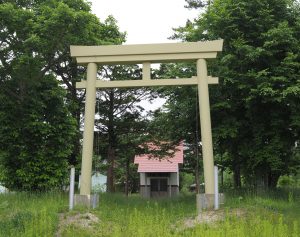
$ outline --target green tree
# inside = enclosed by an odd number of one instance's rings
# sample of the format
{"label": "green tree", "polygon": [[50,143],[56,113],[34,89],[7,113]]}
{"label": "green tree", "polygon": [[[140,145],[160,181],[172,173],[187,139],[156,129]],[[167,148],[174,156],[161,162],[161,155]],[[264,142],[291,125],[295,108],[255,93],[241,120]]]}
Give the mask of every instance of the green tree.
{"label": "green tree", "polygon": [[[39,6],[37,22],[34,34],[39,46],[39,51],[44,59],[50,62],[49,69],[54,72],[56,76],[62,80],[67,90],[67,98],[72,116],[76,119],[78,126],[78,131],[80,127],[80,116],[82,112],[85,93],[79,93],[76,89],[76,82],[86,79],[86,68],[78,65],[70,56],[70,45],[92,45],[115,44],[121,44],[125,39],[125,34],[120,32],[114,17],[110,16],[102,23],[95,15],[91,14],[90,4],[83,0],[75,1],[65,0],[63,1],[47,1]],[[70,159],[70,163],[77,164],[80,153],[80,141],[81,134],[78,132],[77,136],[73,141],[75,145]],[[52,39],[55,34],[55,41]],[[37,46],[36,41],[33,45]]]}
{"label": "green tree", "polygon": [[[0,78],[1,110],[1,133],[2,143],[0,149],[1,161],[8,175],[13,175],[18,168],[21,176],[19,181],[8,185],[13,188],[20,189],[45,189],[47,185],[46,178],[37,178],[41,170],[35,168],[46,162],[50,170],[52,166],[61,164],[56,177],[52,171],[53,179],[61,179],[63,170],[69,162],[76,165],[80,151],[79,141],[80,137],[79,129],[82,104],[85,94],[76,91],[75,82],[84,78],[86,72],[84,67],[78,66],[70,56],[69,49],[71,44],[87,45],[104,44],[119,44],[124,41],[125,34],[120,33],[114,19],[110,17],[102,24],[95,15],[90,13],[90,6],[85,0],[54,0],[36,1],[32,0],[18,1],[7,1],[0,1]],[[33,133],[23,132],[33,126],[34,123],[36,127],[36,144],[29,142]],[[50,159],[51,153],[44,152],[45,146],[40,144],[43,140],[50,150],[57,149],[57,153]],[[12,139],[4,140],[10,130],[18,139]],[[77,133],[74,137],[74,122],[70,117],[70,113],[77,123]],[[58,181],[49,182],[49,187],[56,185]],[[13,153],[15,145],[19,147],[19,152]],[[9,118],[13,115],[17,115],[18,121]],[[65,95],[61,90],[61,86],[67,89]],[[53,78],[63,83],[53,83]],[[63,141],[67,143],[64,147],[59,144]],[[57,100],[57,109],[51,109],[55,104]],[[51,112],[46,118],[45,111]],[[47,100],[45,93],[50,93]],[[49,123],[50,128],[44,128]],[[7,175],[6,182],[10,181]],[[62,160],[57,162],[58,157]],[[47,166],[43,166],[46,171]],[[32,172],[27,174],[28,170]]]}
{"label": "green tree", "polygon": [[[41,78],[46,73],[52,72],[58,79],[62,80],[67,91],[67,101],[70,111],[77,122],[78,132],[80,125],[80,115],[82,110],[85,93],[79,93],[76,89],[76,82],[86,78],[86,68],[78,65],[70,56],[70,45],[90,45],[113,44],[121,44],[125,38],[125,34],[120,32],[113,17],[108,17],[102,24],[95,15],[91,14],[90,4],[83,0],[53,0],[35,1],[31,0],[19,1],[13,1],[7,0],[1,2],[0,12],[1,16],[1,53],[0,58],[2,67],[1,70],[2,73],[1,80],[10,75],[13,68],[11,58],[17,55],[22,51],[26,50],[27,53],[44,64],[40,74]],[[75,165],[78,161],[80,150],[80,135],[79,131],[73,141],[74,145],[72,154],[69,158],[69,162]]]}
{"label": "green tree", "polygon": [[[116,175],[115,171],[118,166],[120,166],[124,159],[132,162],[134,156],[131,151],[134,151],[138,145],[136,142],[125,142],[125,136],[131,136],[132,139],[136,140],[140,135],[135,128],[140,127],[139,124],[142,116],[143,108],[138,104],[143,99],[150,99],[151,92],[145,88],[135,89],[129,89],[115,88],[98,91],[96,110],[98,117],[95,122],[98,130],[97,140],[95,142],[99,147],[98,149],[102,158],[106,160],[108,164],[107,177],[107,192],[115,192]],[[111,66],[107,67],[103,67],[99,73],[103,79],[114,81],[115,80],[133,80],[141,78],[141,69],[137,66]],[[138,133],[134,135],[131,129],[135,130]]]}
{"label": "green tree", "polygon": [[147,130],[148,118],[144,117],[139,113],[125,113],[121,119],[118,123],[121,125],[119,130],[117,154],[119,158],[117,162],[118,164],[117,168],[116,177],[119,183],[124,184],[125,195],[128,196],[129,193],[133,192],[137,192],[139,189],[139,174],[137,171],[138,166],[133,162],[136,155],[143,153],[143,148],[139,147],[147,141]]}
{"label": "green tree", "polygon": [[[16,96],[10,96],[1,90],[0,97],[0,162],[3,169],[3,175],[1,180],[6,187],[12,190],[46,190],[63,186],[68,170],[68,157],[72,150],[72,141],[76,130],[75,121],[71,116],[64,101],[65,92],[58,84],[56,78],[51,75],[46,75],[41,79],[36,76],[39,72],[39,64],[33,59],[26,58],[26,63],[16,65],[12,79],[2,85]],[[23,55],[20,60],[25,59]],[[26,70],[29,66],[30,71]]]}
{"label": "green tree", "polygon": [[[299,39],[300,8],[298,1],[266,0],[255,1],[237,0],[214,0],[207,6],[205,12],[200,14],[198,19],[193,22],[187,22],[186,26],[178,28],[173,37],[182,39],[186,41],[200,41],[224,38],[224,48],[217,61],[209,63],[211,73],[218,75],[221,83],[211,89],[212,118],[215,146],[219,155],[228,154],[230,158],[225,163],[233,172],[236,187],[241,185],[241,174],[245,177],[247,182],[255,186],[261,183],[266,186],[275,186],[280,175],[294,171],[299,161],[294,154],[295,143],[299,140],[299,100],[300,96],[299,72],[300,68]],[[189,4],[189,7],[203,7],[193,4]]]}

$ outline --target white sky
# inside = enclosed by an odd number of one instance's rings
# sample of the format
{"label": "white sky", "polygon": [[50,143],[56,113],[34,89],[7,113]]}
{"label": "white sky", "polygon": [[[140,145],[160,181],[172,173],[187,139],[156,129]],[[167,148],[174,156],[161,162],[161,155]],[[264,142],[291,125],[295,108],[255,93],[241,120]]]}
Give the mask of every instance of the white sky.
{"label": "white sky", "polygon": [[194,19],[199,13],[195,10],[191,10],[184,8],[186,4],[184,0],[90,0],[92,4],[92,10],[103,22],[107,17],[109,15],[113,15],[118,22],[121,31],[127,31],[127,40],[126,44],[164,43],[171,41],[167,39],[173,34],[172,28],[185,25],[187,19]]}
{"label": "white sky", "polygon": [[[177,41],[167,39],[174,33],[172,29],[180,26],[184,26],[187,20],[188,19],[192,20],[198,16],[199,12],[195,10],[190,10],[183,7],[186,5],[185,0],[90,0],[92,4],[92,12],[98,16],[102,22],[111,14],[118,22],[121,32],[127,31],[127,40],[125,44],[136,44],[159,43],[175,42]],[[154,110],[162,106],[166,100],[163,99],[157,99],[151,104],[145,100],[140,104],[147,110]]]}

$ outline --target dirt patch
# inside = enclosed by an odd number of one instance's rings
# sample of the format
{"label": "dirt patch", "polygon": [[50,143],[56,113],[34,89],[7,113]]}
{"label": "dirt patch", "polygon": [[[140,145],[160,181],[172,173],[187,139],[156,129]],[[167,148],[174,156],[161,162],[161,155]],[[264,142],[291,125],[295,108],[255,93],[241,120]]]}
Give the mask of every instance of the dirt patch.
{"label": "dirt patch", "polygon": [[72,214],[64,213],[59,215],[59,223],[58,230],[55,236],[57,237],[61,237],[61,235],[64,229],[69,226],[72,225],[82,228],[85,228],[92,229],[94,224],[99,223],[99,218],[93,214],[91,213],[78,213]]}
{"label": "dirt patch", "polygon": [[189,218],[184,220],[183,223],[183,229],[188,228],[192,228],[196,226],[198,224],[215,224],[216,222],[224,220],[226,216],[241,217],[245,216],[246,212],[244,209],[233,209],[229,211],[225,210],[221,210],[213,211],[215,210],[209,211],[204,211],[202,212],[197,216],[193,218]]}

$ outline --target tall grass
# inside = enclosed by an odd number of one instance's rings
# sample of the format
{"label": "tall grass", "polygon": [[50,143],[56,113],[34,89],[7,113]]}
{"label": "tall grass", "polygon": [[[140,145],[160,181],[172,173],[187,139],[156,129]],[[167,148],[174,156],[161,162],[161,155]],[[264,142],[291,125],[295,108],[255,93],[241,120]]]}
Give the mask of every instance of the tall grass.
{"label": "tall grass", "polygon": [[[187,218],[192,218],[196,216],[195,203],[195,197],[190,195],[173,199],[157,200],[146,200],[136,197],[125,198],[121,195],[102,194],[100,198],[100,207],[93,212],[100,218],[100,223],[92,229],[83,231],[84,230],[74,226],[68,227],[64,233],[66,237],[71,236],[94,236],[139,237],[143,236],[148,237],[180,236],[215,237],[267,237],[280,236],[293,237],[300,236],[299,227],[300,214],[293,211],[300,207],[300,203],[296,202],[288,202],[288,195],[285,200],[272,197],[261,197],[256,194],[239,193],[239,195],[229,195],[223,209],[227,210],[227,214],[223,220],[209,224],[198,224],[191,228],[187,228],[184,224]],[[234,208],[243,209],[245,214],[238,216],[232,215],[230,210]]]}
{"label": "tall grass", "polygon": [[67,197],[58,193],[35,194],[23,193],[13,193],[11,194],[0,194],[0,237],[11,237],[9,236],[17,237],[21,236],[28,237],[53,237],[56,231],[58,223],[58,213],[67,210]]}
{"label": "tall grass", "polygon": [[[300,197],[297,190],[289,190],[278,193],[261,193],[245,191],[231,192],[226,195],[226,204],[222,208],[225,212],[225,218],[213,223],[192,225],[188,228],[184,223],[188,219],[192,220],[196,218],[195,195],[187,195],[172,199],[146,200],[134,195],[127,198],[120,194],[101,194],[99,208],[90,211],[101,220],[89,228],[74,225],[65,226],[61,233],[65,237],[128,237],[154,237],[183,236],[190,237],[194,236],[201,237],[274,237],[300,237]],[[58,228],[59,213],[63,212],[68,213],[67,196],[58,193],[40,194],[35,194],[17,193],[19,194],[0,195],[0,237],[15,237],[30,236],[42,237],[55,236]],[[242,215],[237,216],[232,214],[231,209],[243,210]],[[76,209],[67,215],[74,215],[79,212],[86,212],[86,209]]]}

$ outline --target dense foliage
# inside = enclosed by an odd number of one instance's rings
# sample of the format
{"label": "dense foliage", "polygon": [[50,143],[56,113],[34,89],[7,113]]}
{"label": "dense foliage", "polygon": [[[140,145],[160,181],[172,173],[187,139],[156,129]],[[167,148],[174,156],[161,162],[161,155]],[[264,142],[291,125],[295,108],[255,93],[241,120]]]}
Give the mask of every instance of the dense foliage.
{"label": "dense foliage", "polygon": [[[70,56],[69,49],[72,44],[86,45],[103,44],[120,44],[124,38],[124,34],[120,33],[114,19],[110,17],[102,24],[95,15],[90,13],[90,7],[88,3],[82,0],[72,1],[67,0],[59,1],[54,0],[36,1],[32,0],[18,1],[8,1],[1,1],[0,10],[0,106],[0,154],[1,176],[2,181],[8,188],[25,190],[32,189],[44,190],[62,185],[69,164],[77,164],[80,151],[79,134],[80,115],[84,94],[76,91],[75,83],[85,76],[85,68],[78,66]],[[68,89],[63,91],[62,87]]]}
{"label": "dense foliage", "polygon": [[0,130],[1,167],[3,170],[3,176],[2,181],[7,188],[14,190],[43,190],[61,186],[66,176],[68,164],[68,157],[72,148],[72,140],[76,130],[75,121],[70,115],[64,102],[65,91],[59,87],[56,79],[51,76],[46,76],[36,81],[31,77],[23,77],[31,81],[27,83],[25,81],[26,90],[15,86],[24,82],[23,78],[15,78],[6,83],[6,88],[11,85],[10,89],[19,96],[7,98],[4,94],[0,94],[0,102],[1,106],[0,121],[1,125]]}
{"label": "dense foliage", "polygon": [[[300,30],[300,12],[299,3],[295,1],[269,0],[256,1],[236,0],[217,0],[213,1],[187,1],[189,8],[198,8],[201,12],[198,19],[193,22],[187,22],[186,26],[177,29],[173,38],[179,38],[185,41],[199,41],[219,39],[224,39],[224,48],[217,60],[209,64],[210,73],[218,75],[220,79],[220,85],[211,87],[212,118],[216,158],[218,163],[231,170],[234,174],[235,186],[241,186],[243,176],[245,183],[257,186],[275,186],[280,175],[295,172],[299,167],[300,162],[297,148],[300,138],[299,116],[300,112]],[[168,104],[169,116],[186,118],[187,106],[191,110],[197,107],[187,95],[186,88],[166,93],[169,97]],[[185,130],[188,135],[192,132],[189,126],[180,122],[181,130]],[[192,121],[196,112],[189,112],[187,120]],[[188,89],[193,98],[195,93],[192,89]],[[189,67],[185,66],[181,70],[188,71]],[[169,73],[170,67],[163,73]],[[171,127],[175,126],[172,120]]]}

